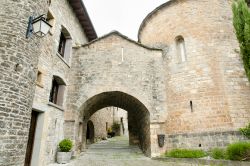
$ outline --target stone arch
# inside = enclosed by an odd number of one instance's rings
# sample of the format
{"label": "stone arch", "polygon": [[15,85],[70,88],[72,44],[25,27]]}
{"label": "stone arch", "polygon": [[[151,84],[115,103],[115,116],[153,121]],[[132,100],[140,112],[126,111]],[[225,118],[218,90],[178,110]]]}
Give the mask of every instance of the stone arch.
{"label": "stone arch", "polygon": [[[142,103],[136,98],[135,97],[120,91],[107,91],[109,92],[104,92],[96,95],[90,98],[85,102],[84,102],[79,111],[80,111],[80,115],[83,120],[84,123],[86,124],[91,116],[97,111],[103,108],[111,106],[117,107],[125,110],[128,112],[129,134],[129,143],[132,144],[138,144],[141,149],[145,155],[150,156],[151,151],[150,144],[151,146],[150,139],[150,113],[143,103]],[[83,140],[83,143],[82,148],[85,148],[86,141]],[[85,126],[83,129],[83,134],[84,134],[87,128]],[[83,135],[83,139],[87,136]]]}
{"label": "stone arch", "polygon": [[87,123],[87,124],[86,139],[87,143],[94,143],[95,133],[95,128],[93,123],[90,119]]}
{"label": "stone arch", "polygon": [[61,25],[61,31],[67,39],[71,39],[72,38],[70,33],[67,28],[63,25]]}

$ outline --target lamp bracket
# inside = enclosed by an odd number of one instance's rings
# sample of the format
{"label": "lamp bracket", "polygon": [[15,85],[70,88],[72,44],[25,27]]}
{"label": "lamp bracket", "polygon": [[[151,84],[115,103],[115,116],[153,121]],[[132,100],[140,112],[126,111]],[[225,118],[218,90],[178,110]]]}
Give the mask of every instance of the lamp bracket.
{"label": "lamp bracket", "polygon": [[35,17],[31,16],[29,18],[27,31],[26,32],[26,38],[27,38],[31,37],[33,30],[33,28],[32,23],[34,18]]}

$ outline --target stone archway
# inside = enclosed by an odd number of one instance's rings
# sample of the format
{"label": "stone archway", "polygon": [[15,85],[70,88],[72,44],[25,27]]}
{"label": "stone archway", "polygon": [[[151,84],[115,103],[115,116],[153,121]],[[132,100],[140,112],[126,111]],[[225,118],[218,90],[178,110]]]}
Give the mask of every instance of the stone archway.
{"label": "stone archway", "polygon": [[[111,91],[109,92],[104,92],[96,95],[88,99],[82,106],[80,110],[81,112],[81,117],[86,127],[83,127],[83,138],[86,138],[87,122],[88,122],[90,117],[97,111],[103,108],[111,106],[118,107],[127,111],[128,113],[129,135],[129,143],[132,144],[138,144],[141,149],[145,155],[150,156],[151,151],[150,140],[150,114],[147,108],[136,98],[128,94],[118,91]],[[82,145],[83,150],[86,146],[86,139],[85,141],[83,139]]]}

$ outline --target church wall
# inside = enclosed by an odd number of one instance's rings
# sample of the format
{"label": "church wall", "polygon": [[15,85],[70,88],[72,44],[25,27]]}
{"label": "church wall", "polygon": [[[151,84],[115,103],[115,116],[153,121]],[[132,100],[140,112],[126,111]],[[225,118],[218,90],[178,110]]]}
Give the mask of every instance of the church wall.
{"label": "church wall", "polygon": [[[139,32],[139,39],[141,43],[150,46],[164,49],[166,58],[165,67],[165,75],[167,102],[167,116],[165,124],[160,127],[165,131],[167,139],[166,146],[169,148],[177,147],[175,145],[179,145],[178,147],[198,147],[198,142],[206,142],[201,145],[208,144],[215,146],[220,143],[224,145],[242,138],[238,135],[232,134],[232,131],[236,131],[241,127],[245,126],[250,120],[250,115],[249,111],[250,107],[250,88],[239,53],[239,47],[234,33],[232,24],[231,1],[225,0],[218,1],[216,0],[173,0],[165,4],[165,7],[160,8],[145,21]],[[177,51],[176,40],[177,36],[183,36],[185,43],[186,62],[181,62]],[[214,132],[220,133],[220,139],[216,138]],[[207,137],[202,136],[206,132]],[[167,149],[163,147],[162,151]]]}

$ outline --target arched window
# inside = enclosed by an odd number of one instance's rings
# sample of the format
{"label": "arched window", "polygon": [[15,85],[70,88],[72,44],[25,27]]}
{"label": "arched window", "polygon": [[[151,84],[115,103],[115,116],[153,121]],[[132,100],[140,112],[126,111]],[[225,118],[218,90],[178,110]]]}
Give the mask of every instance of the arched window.
{"label": "arched window", "polygon": [[186,55],[185,42],[183,37],[182,36],[178,36],[177,38],[176,36],[176,44],[177,56],[180,62],[185,62],[187,58]]}
{"label": "arched window", "polygon": [[65,83],[61,78],[57,76],[53,76],[52,83],[52,85],[50,93],[49,101],[60,106],[64,105],[63,104],[64,93],[66,84]]}
{"label": "arched window", "polygon": [[72,45],[72,40],[70,35],[66,28],[62,26],[62,29],[60,35],[58,50],[58,52],[62,58],[64,58],[66,62],[69,62],[69,59],[71,55]]}

